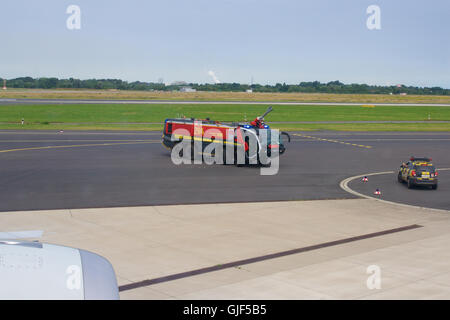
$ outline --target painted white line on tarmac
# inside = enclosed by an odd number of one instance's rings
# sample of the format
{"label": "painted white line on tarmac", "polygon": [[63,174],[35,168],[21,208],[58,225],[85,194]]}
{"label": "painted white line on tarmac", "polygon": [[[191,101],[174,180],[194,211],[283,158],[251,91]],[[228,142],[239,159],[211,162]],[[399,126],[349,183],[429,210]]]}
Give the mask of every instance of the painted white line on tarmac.
{"label": "painted white line on tarmac", "polygon": [[[387,174],[393,174],[395,171],[387,171],[385,172],[380,172],[364,174],[347,178],[341,181],[340,186],[343,190],[359,197],[378,201],[383,203],[400,206],[408,208],[423,209],[430,210],[442,213],[449,213],[450,210],[440,209],[410,205],[402,203],[385,200],[370,196],[360,193],[352,189],[347,185],[354,180],[360,178],[371,176]],[[450,168],[439,168],[438,171],[446,171],[450,170]]]}

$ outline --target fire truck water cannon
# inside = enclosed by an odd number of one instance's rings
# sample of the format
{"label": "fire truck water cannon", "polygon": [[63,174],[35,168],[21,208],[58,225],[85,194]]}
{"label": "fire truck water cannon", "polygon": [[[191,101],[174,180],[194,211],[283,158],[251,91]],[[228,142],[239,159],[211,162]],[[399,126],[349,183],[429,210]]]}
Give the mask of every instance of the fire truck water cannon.
{"label": "fire truck water cannon", "polygon": [[256,128],[260,129],[264,129],[265,127],[264,119],[266,115],[270,113],[273,109],[272,107],[268,107],[268,108],[263,115],[256,118],[249,124]]}

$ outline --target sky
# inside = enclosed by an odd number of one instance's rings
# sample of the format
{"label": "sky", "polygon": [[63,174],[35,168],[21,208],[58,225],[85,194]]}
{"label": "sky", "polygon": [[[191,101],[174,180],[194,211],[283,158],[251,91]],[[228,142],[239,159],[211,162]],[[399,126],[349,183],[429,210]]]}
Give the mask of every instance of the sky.
{"label": "sky", "polygon": [[[278,82],[294,84],[304,81],[317,81],[325,82],[339,80],[345,83],[363,83],[379,85],[439,86],[450,89],[450,0],[423,1],[413,0],[307,0],[166,0],[162,1],[144,0],[110,1],[100,0],[3,0],[0,9],[0,77],[9,79],[22,76],[90,79],[88,78],[115,78],[131,81],[157,82],[161,77],[166,84],[175,81],[214,83],[214,74],[217,81],[248,83],[274,84]],[[80,29],[68,29],[67,21],[73,14],[65,12],[71,4],[80,7]],[[379,29],[368,29],[367,19],[374,23],[373,12],[366,13],[371,4],[380,8]]]}

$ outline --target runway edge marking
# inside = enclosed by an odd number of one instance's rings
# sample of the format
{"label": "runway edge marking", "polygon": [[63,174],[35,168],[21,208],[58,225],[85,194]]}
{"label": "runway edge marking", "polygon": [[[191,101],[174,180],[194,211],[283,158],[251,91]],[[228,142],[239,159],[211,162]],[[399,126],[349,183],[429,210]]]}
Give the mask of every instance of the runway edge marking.
{"label": "runway edge marking", "polygon": [[[410,205],[398,202],[390,201],[381,199],[363,194],[352,189],[347,185],[353,180],[367,176],[370,176],[386,174],[393,174],[395,171],[386,171],[384,172],[380,172],[364,174],[350,177],[345,179],[340,182],[340,187],[345,191],[362,198],[374,200],[384,203],[394,205],[400,206],[408,208],[420,209],[424,209],[442,213],[450,213],[450,210],[440,209]],[[450,168],[440,168],[439,171],[446,171],[450,170]]]}

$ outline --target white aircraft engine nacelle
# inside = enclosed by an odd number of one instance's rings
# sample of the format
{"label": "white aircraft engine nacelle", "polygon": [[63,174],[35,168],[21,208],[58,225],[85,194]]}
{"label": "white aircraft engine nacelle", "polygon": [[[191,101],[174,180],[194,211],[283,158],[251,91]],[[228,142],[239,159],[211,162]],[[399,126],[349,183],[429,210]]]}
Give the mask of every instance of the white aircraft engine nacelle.
{"label": "white aircraft engine nacelle", "polygon": [[102,300],[119,299],[117,280],[112,266],[108,260],[96,254],[84,250],[44,243],[13,240],[0,240],[0,300],[43,300],[84,300]]}

